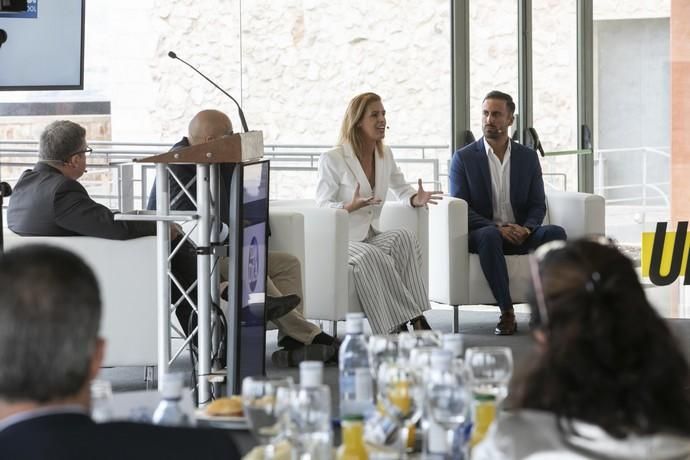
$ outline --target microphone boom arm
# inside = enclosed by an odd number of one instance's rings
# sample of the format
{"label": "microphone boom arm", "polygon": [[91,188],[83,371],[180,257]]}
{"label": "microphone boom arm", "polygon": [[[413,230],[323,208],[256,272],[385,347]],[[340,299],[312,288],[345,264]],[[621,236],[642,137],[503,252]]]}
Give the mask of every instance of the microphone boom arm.
{"label": "microphone boom arm", "polygon": [[244,132],[248,132],[249,131],[242,108],[235,98],[206,76],[200,71],[196,68],[187,62],[176,55],[173,51],[169,51],[168,54],[169,57],[180,61],[189,67],[201,76],[233,101],[238,108],[238,112],[240,119]]}

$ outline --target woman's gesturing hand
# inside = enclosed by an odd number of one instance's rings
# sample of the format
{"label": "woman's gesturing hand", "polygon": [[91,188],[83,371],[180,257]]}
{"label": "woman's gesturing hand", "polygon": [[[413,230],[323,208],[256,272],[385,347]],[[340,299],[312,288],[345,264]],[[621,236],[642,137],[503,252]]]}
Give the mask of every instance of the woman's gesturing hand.
{"label": "woman's gesturing hand", "polygon": [[352,212],[367,206],[379,204],[381,203],[381,200],[373,196],[367,198],[360,195],[360,185],[361,184],[357,183],[351,202],[346,204],[344,207],[348,212]]}
{"label": "woman's gesturing hand", "polygon": [[420,178],[418,181],[418,190],[416,194],[412,198],[411,203],[414,207],[418,207],[425,206],[428,204],[436,205],[438,201],[443,199],[442,194],[444,193],[441,191],[425,191],[422,184],[422,180]]}

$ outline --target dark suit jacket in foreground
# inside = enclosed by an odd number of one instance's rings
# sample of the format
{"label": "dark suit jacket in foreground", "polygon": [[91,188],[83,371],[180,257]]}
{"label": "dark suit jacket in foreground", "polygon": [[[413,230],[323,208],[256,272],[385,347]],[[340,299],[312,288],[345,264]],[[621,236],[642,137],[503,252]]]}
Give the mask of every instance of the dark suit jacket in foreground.
{"label": "dark suit jacket in foreground", "polygon": [[41,416],[17,423],[0,431],[0,460],[178,460],[229,460],[240,459],[240,455],[227,432],[209,429],[174,428],[124,422],[96,424],[87,415],[68,413]]}
{"label": "dark suit jacket in foreground", "polygon": [[[470,231],[487,226],[494,226],[493,213],[491,179],[489,164],[483,138],[458,150],[453,157],[449,173],[451,195],[464,200],[468,203],[469,211],[468,219]],[[543,179],[537,152],[511,141],[510,170],[510,199],[516,223],[533,230],[541,225],[546,213],[546,208]]]}
{"label": "dark suit jacket in foreground", "polygon": [[82,185],[78,182],[65,176],[59,170],[39,161],[34,168],[23,173],[13,191],[7,213],[8,227],[14,232],[23,236],[87,236],[119,240],[123,240],[156,234],[156,222],[137,222],[115,221],[113,212],[106,207],[92,200]]}

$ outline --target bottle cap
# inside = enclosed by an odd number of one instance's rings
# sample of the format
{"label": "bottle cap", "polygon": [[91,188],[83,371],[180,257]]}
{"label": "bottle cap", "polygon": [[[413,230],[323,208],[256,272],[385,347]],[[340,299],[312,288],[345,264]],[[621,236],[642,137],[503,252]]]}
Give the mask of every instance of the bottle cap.
{"label": "bottle cap", "polygon": [[343,416],[341,420],[342,423],[346,423],[351,422],[349,423],[363,422],[364,420],[364,416],[360,414],[349,414],[344,416]]}
{"label": "bottle cap", "polygon": [[463,354],[463,336],[460,334],[444,334],[442,337],[442,348],[448,350],[452,353],[454,358],[462,358]]}
{"label": "bottle cap", "polygon": [[432,351],[430,362],[431,362],[431,369],[445,371],[450,370],[453,356],[449,350],[441,349],[436,349]]}
{"label": "bottle cap", "polygon": [[163,375],[161,383],[160,391],[163,399],[179,399],[181,398],[184,380],[184,373],[167,373]]}
{"label": "bottle cap", "polygon": [[304,361],[299,364],[300,374],[300,386],[305,387],[314,387],[322,385],[323,379],[323,363],[319,361]]}
{"label": "bottle cap", "polygon": [[347,313],[346,318],[346,334],[361,334],[363,331],[363,326],[364,314],[360,312],[354,313]]}

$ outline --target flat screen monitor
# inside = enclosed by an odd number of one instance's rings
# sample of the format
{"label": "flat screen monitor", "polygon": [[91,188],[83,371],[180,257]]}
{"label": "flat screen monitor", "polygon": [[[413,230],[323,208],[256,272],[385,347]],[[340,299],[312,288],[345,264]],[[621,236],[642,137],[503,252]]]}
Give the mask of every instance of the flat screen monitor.
{"label": "flat screen monitor", "polygon": [[50,90],[83,89],[84,35],[85,0],[28,0],[26,12],[0,12],[0,29],[6,33],[6,40],[0,47],[0,90]]}
{"label": "flat screen monitor", "polygon": [[[253,163],[237,165],[235,178],[242,177],[242,197],[238,211],[238,222],[241,222],[238,247],[241,248],[238,259],[240,266],[237,271],[242,276],[237,280],[239,310],[237,315],[236,336],[237,340],[236,355],[238,372],[231,387],[238,389],[242,379],[246,376],[264,375],[265,371],[265,342],[266,320],[265,310],[267,265],[269,182],[269,161],[260,161]],[[229,340],[229,353],[234,352],[230,348],[233,341]],[[233,334],[228,330],[230,339]],[[228,364],[232,361],[229,357]]]}

